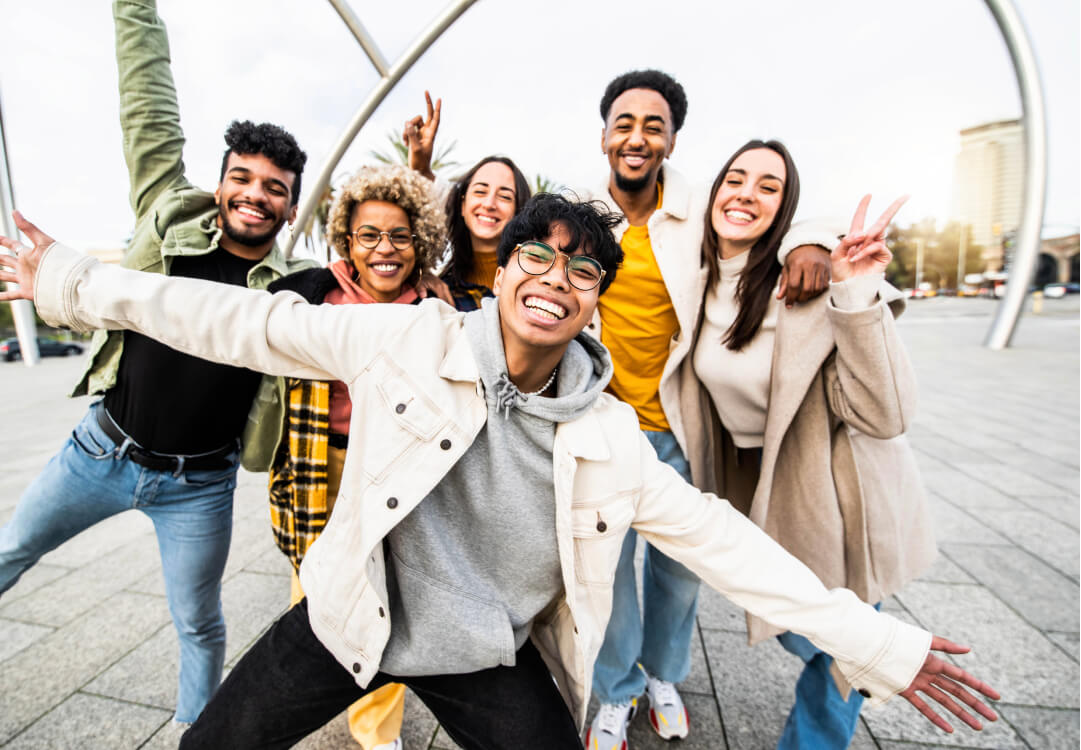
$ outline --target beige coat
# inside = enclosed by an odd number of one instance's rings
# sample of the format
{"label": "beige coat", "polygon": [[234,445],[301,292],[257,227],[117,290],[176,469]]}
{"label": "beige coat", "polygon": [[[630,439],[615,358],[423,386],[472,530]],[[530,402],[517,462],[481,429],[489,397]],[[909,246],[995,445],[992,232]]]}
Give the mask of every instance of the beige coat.
{"label": "beige coat", "polygon": [[[739,464],[730,439],[721,426],[707,391],[694,376],[691,356],[686,359],[680,377],[681,409],[689,440],[688,458],[696,486],[723,496],[815,572],[828,587],[846,587],[871,604],[890,596],[928,567],[936,552],[926,500],[912,452],[904,435],[915,411],[916,383],[893,319],[905,304],[898,290],[883,282],[877,303],[865,310],[843,311],[832,304],[828,293],[809,303],[779,310],[761,467]],[[752,644],[781,631],[757,618],[748,617],[749,639]]]}
{"label": "beige coat", "polygon": [[[488,418],[477,366],[463,326],[463,314],[433,299],[420,305],[310,305],[294,293],[268,294],[232,286],[108,267],[56,244],[43,256],[34,289],[41,317],[76,329],[125,327],[142,332],[184,352],[277,375],[347,382],[354,407],[340,493],[328,525],[307,553],[299,571],[315,635],[362,687],[376,674],[391,629],[382,540],[422,500],[460,458]],[[879,703],[907,686],[923,664],[931,634],[873,610],[846,590],[829,591],[803,566],[723,500],[692,488],[659,459],[639,430],[634,409],[604,393],[585,415],[556,427],[552,452],[556,534],[564,592],[535,620],[531,636],[580,725],[584,722],[593,668],[611,611],[613,578],[625,534],[630,527],[742,607],[807,636],[833,655],[847,679]]]}

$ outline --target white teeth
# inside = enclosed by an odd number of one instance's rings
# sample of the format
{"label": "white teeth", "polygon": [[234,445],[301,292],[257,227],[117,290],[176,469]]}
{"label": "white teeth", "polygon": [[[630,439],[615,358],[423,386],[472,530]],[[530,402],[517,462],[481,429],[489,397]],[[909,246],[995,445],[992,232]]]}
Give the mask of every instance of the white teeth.
{"label": "white teeth", "polygon": [[553,302],[537,297],[528,297],[524,303],[526,307],[545,317],[549,317],[554,320],[559,320],[564,318],[567,314],[567,310],[563,307]]}
{"label": "white teeth", "polygon": [[730,218],[740,221],[752,221],[754,217],[752,214],[736,209],[729,209],[724,213]]}
{"label": "white teeth", "polygon": [[239,206],[237,209],[238,212],[260,219],[265,219],[266,215],[262,212],[252,208],[245,206]]}
{"label": "white teeth", "polygon": [[477,215],[476,218],[480,221],[490,224],[494,225],[494,224],[498,223],[498,218],[481,215]]}
{"label": "white teeth", "polygon": [[396,264],[372,264],[372,268],[380,272],[384,272],[388,273],[397,271],[401,267]]}

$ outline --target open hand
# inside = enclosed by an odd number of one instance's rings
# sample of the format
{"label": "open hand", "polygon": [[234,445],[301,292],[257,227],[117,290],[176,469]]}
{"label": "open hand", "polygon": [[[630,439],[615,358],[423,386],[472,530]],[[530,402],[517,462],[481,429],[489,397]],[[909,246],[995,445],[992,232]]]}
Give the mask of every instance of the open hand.
{"label": "open hand", "polygon": [[863,224],[872,195],[868,194],[859,203],[848,234],[842,239],[831,256],[831,273],[834,281],[839,282],[850,278],[884,272],[893,257],[885,242],[886,230],[893,217],[907,200],[908,196],[903,196],[894,201],[872,226],[864,231]]}
{"label": "open hand", "polygon": [[47,249],[54,244],[54,240],[24,218],[20,212],[14,211],[13,216],[17,227],[33,243],[33,247],[28,248],[15,239],[0,236],[0,245],[12,251],[13,255],[0,252],[0,281],[18,283],[18,289],[9,288],[5,291],[0,291],[0,301],[23,299],[33,300],[35,276],[42,257]]}
{"label": "open hand", "polygon": [[425,118],[418,114],[406,122],[403,131],[403,139],[409,150],[409,167],[434,181],[435,175],[431,168],[433,156],[435,138],[439,127],[441,111],[441,99],[437,99],[434,106],[429,92],[425,90],[425,97],[427,114]]}
{"label": "open hand", "polygon": [[997,720],[997,716],[975,693],[979,694],[996,701],[1001,697],[991,686],[956,666],[935,655],[934,651],[952,654],[961,654],[969,652],[969,647],[956,644],[944,638],[933,636],[929,652],[921,669],[907,689],[899,693],[914,706],[929,720],[945,732],[952,733],[953,727],[929,705],[918,693],[931,698],[956,716],[973,729],[982,730],[982,724],[960,705],[959,701],[991,722]]}

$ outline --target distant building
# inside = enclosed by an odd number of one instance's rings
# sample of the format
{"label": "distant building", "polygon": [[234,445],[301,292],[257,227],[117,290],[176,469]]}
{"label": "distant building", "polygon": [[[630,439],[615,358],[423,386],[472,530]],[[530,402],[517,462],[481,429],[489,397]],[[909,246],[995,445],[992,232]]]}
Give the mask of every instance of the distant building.
{"label": "distant building", "polygon": [[1018,228],[1023,198],[1024,162],[1023,125],[1019,119],[984,124],[960,131],[961,147],[955,162],[954,213],[962,222],[972,226],[971,242],[984,247],[984,260],[989,270],[1002,269],[1002,245],[1004,236]]}

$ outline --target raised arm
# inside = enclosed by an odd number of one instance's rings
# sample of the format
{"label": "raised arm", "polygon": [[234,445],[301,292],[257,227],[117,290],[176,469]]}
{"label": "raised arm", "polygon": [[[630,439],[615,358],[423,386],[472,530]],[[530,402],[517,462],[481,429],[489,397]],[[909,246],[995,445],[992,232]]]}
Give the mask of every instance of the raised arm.
{"label": "raised arm", "polygon": [[407,121],[403,129],[403,140],[408,148],[408,155],[409,167],[430,180],[435,181],[436,176],[432,168],[435,138],[439,128],[442,104],[441,99],[437,99],[434,104],[429,92],[425,90],[426,109],[427,113],[425,118],[418,114]]}
{"label": "raised arm", "polygon": [[826,363],[824,370],[827,401],[832,412],[842,420],[864,434],[881,439],[892,438],[906,431],[915,413],[917,387],[914,372],[896,329],[892,306],[904,306],[900,293],[884,281],[884,272],[892,256],[884,241],[886,228],[906,198],[897,199],[867,231],[862,228],[870,198],[868,194],[860,203],[849,231],[831,254],[832,278],[828,314],[837,350]]}
{"label": "raised arm", "polygon": [[120,113],[124,155],[129,174],[131,204],[137,219],[145,215],[157,197],[165,190],[185,182],[182,154],[184,144],[174,83],[171,71],[167,32],[157,12],[155,0],[115,0],[113,6],[119,79]]}

